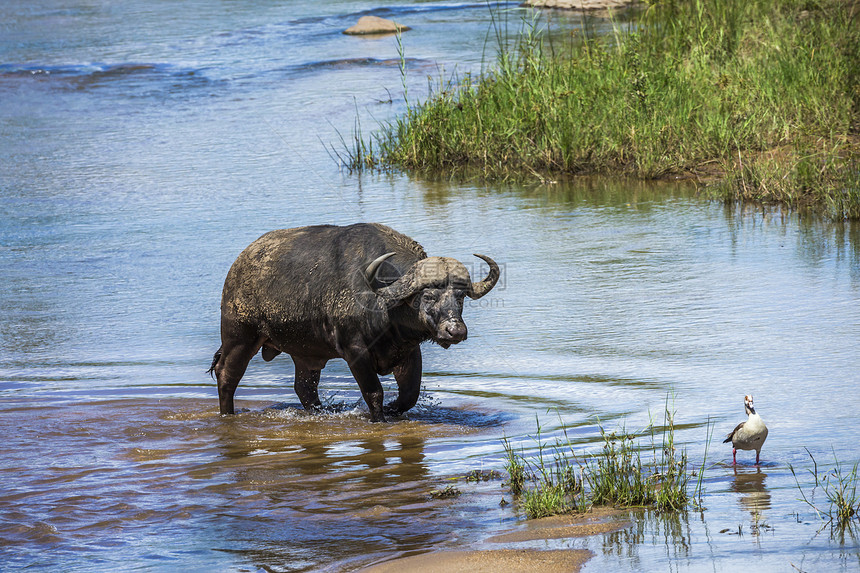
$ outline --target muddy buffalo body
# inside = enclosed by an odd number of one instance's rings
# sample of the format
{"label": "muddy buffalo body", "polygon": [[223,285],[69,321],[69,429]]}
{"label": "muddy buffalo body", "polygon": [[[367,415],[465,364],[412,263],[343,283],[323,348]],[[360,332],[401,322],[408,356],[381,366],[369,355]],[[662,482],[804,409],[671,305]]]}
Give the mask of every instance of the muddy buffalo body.
{"label": "muddy buffalo body", "polygon": [[[215,354],[210,371],[217,379],[221,414],[234,414],[234,394],[250,360],[260,351],[266,362],[283,352],[291,356],[295,366],[295,391],[306,410],[319,407],[318,385],[322,368],[333,358],[345,359],[369,408],[371,421],[385,421],[385,414],[397,415],[412,408],[419,398],[422,371],[420,343],[431,340],[446,348],[467,339],[467,329],[462,317],[464,297],[476,299],[486,295],[499,280],[499,267],[491,258],[476,254],[489,265],[489,275],[480,282],[472,282],[468,270],[459,260],[443,257],[428,257],[419,243],[381,224],[359,224],[343,227],[325,225],[268,232],[245,249],[233,264],[224,283],[221,308],[221,347]],[[383,409],[383,390],[378,376],[393,373],[398,386],[398,397]]]}

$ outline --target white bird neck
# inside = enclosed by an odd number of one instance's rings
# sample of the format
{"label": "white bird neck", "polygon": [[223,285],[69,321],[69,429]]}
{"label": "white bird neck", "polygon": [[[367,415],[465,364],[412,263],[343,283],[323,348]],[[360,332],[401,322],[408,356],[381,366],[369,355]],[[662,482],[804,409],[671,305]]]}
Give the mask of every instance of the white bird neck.
{"label": "white bird neck", "polygon": [[764,422],[763,421],[758,413],[751,413],[748,418],[747,425],[751,427],[755,427],[764,426]]}

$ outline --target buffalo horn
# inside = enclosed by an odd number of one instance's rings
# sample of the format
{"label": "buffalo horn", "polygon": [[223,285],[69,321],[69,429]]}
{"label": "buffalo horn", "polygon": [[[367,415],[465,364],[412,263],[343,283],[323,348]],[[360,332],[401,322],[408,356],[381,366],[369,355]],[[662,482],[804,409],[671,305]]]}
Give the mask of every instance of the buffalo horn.
{"label": "buffalo horn", "polygon": [[468,293],[468,296],[473,299],[478,299],[490,292],[490,291],[495,285],[500,277],[500,270],[498,265],[490,257],[479,254],[475,254],[473,255],[485,261],[489,266],[489,273],[483,281],[477,283],[473,282],[471,286],[471,292]]}
{"label": "buffalo horn", "polygon": [[365,271],[365,277],[367,282],[372,285],[375,278],[378,270],[381,265],[384,261],[390,257],[395,255],[395,252],[389,252],[377,258],[368,265]]}

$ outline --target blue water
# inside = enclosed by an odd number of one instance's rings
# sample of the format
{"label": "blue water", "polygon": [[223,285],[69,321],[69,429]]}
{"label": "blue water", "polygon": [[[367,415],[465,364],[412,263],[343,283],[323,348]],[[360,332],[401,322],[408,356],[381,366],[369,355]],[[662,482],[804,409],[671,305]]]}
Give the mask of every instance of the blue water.
{"label": "blue water", "polygon": [[[637,431],[660,419],[668,399],[679,428],[676,438],[700,466],[710,428],[703,514],[692,513],[674,522],[642,517],[628,531],[557,543],[595,552],[585,570],[792,570],[857,570],[857,540],[833,538],[799,496],[789,464],[810,490],[811,452],[823,472],[836,458],[848,466],[858,461],[855,413],[859,408],[860,228],[766,209],[726,207],[701,198],[693,185],[581,179],[553,184],[491,184],[424,179],[405,174],[350,174],[335,160],[359,125],[365,136],[427,94],[430,86],[483,70],[494,57],[496,30],[516,31],[532,14],[513,3],[210,2],[6,1],[0,5],[0,429],[5,441],[0,453],[0,547],[5,567],[76,570],[350,570],[386,558],[436,549],[487,548],[486,538],[518,524],[516,510],[497,506],[505,491],[499,482],[459,486],[465,494],[454,501],[430,501],[429,491],[473,469],[503,469],[502,436],[531,450],[538,419],[545,435],[557,436],[562,423],[582,453],[598,448],[599,426]],[[256,358],[238,390],[236,419],[218,417],[216,389],[205,371],[219,342],[219,297],[225,274],[240,250],[267,230],[318,223],[383,222],[418,240],[430,254],[469,260],[479,251],[504,264],[503,282],[488,296],[465,307],[470,340],[448,350],[424,348],[425,396],[408,420],[382,427],[368,424],[355,384],[343,362],[333,361],[323,373],[322,392],[336,415],[304,416],[291,389],[292,366],[284,356],[268,365]],[[746,452],[736,473],[721,437],[743,419],[743,395],[751,392],[770,432],[758,470]],[[354,38],[341,31],[369,12],[412,26],[402,38]],[[554,29],[574,29],[580,19],[553,13]]]}

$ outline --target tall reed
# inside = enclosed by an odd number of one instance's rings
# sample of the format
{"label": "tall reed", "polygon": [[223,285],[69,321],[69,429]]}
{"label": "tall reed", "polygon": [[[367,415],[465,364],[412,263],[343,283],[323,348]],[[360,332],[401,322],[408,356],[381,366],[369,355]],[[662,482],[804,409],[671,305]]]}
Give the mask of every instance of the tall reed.
{"label": "tall reed", "polygon": [[[801,485],[793,466],[789,466],[803,501],[816,511],[821,518],[835,527],[837,531],[844,531],[860,524],[860,494],[858,494],[858,483],[860,476],[858,469],[860,463],[856,463],[848,469],[839,461],[834,452],[834,468],[823,472],[819,473],[817,463],[811,453],[807,450],[813,464],[814,469],[810,471],[814,480],[812,490],[807,494]],[[815,502],[815,492],[820,487],[828,503],[826,507],[819,502]]]}

